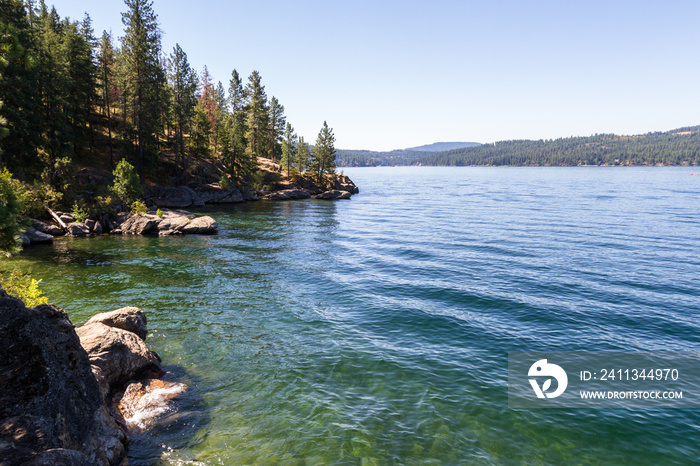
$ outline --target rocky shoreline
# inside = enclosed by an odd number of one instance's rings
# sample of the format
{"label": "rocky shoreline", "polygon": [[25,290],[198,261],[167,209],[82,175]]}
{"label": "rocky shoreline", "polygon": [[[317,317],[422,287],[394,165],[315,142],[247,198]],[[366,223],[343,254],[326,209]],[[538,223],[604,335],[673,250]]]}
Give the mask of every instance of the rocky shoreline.
{"label": "rocky shoreline", "polygon": [[201,185],[194,189],[187,186],[173,187],[152,186],[146,189],[144,197],[147,205],[152,206],[146,214],[120,213],[112,216],[105,214],[98,220],[89,219],[79,223],[70,212],[51,212],[53,221],[45,221],[37,219],[29,219],[31,226],[27,227],[22,237],[23,246],[52,243],[55,237],[63,236],[74,237],[87,237],[105,234],[148,235],[167,236],[193,234],[217,234],[218,223],[210,216],[197,216],[183,209],[189,207],[199,207],[212,204],[229,204],[262,200],[279,201],[315,198],[321,200],[346,200],[360,191],[348,176],[341,174],[336,174],[331,190],[324,190],[312,184],[289,184],[280,186],[277,191],[264,191],[261,197],[234,189],[225,190],[213,185]]}
{"label": "rocky shoreline", "polygon": [[9,296],[0,289],[0,415],[0,457],[2,465],[127,465],[126,452],[131,432],[147,429],[154,416],[169,411],[172,398],[186,391],[186,385],[159,380],[164,373],[159,356],[148,348],[144,340],[147,334],[147,321],[143,310],[131,307],[96,315],[81,327],[76,329],[64,311],[52,305],[42,305],[30,310],[18,299]]}

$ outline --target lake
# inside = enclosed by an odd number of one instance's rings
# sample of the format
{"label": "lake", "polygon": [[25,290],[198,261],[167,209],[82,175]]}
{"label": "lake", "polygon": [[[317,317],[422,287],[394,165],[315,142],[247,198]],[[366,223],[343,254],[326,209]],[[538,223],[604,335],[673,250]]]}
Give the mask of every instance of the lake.
{"label": "lake", "polygon": [[77,326],[96,313],[132,304],[146,310],[149,321],[149,345],[161,355],[171,378],[186,382],[191,390],[178,401],[179,409],[152,431],[136,436],[130,448],[130,464],[559,464],[700,464],[700,414],[695,410],[588,409],[516,410],[507,408],[508,351],[700,350],[700,178],[697,167],[613,168],[405,168],[345,168],[362,192],[348,201],[259,202],[202,209],[221,224],[218,236],[61,238],[52,246],[30,248],[8,264],[32,270],[49,299],[67,311]]}

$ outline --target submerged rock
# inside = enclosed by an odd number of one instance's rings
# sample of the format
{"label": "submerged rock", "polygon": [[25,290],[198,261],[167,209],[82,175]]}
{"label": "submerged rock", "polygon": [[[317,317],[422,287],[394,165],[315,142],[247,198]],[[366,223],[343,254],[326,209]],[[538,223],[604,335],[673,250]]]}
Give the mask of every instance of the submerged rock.
{"label": "submerged rock", "polygon": [[187,390],[186,384],[165,381],[158,379],[148,379],[129,384],[120,399],[118,408],[126,423],[130,429],[140,431],[151,427],[164,415],[173,411],[173,407],[170,401]]}

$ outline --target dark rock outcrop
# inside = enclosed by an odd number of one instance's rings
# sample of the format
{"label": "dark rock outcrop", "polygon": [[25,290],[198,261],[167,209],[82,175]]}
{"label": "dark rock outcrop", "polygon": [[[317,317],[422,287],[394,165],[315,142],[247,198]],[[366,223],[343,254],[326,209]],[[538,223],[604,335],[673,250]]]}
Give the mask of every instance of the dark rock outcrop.
{"label": "dark rock outcrop", "polygon": [[82,347],[74,328],[64,311],[50,305],[41,305],[34,309],[27,309],[22,302],[0,291],[0,457],[6,466],[26,464],[94,464],[115,465],[121,463],[125,456],[126,434],[109,414],[90,366],[88,355]]}
{"label": "dark rock outcrop", "polygon": [[323,200],[329,200],[350,199],[351,197],[351,193],[347,191],[335,190],[330,190],[317,195],[315,198]]}
{"label": "dark rock outcrop", "polygon": [[53,236],[38,231],[32,227],[28,227],[25,231],[21,236],[23,246],[26,246],[40,244],[49,244],[53,243]]}
{"label": "dark rock outcrop", "polygon": [[185,186],[175,187],[168,187],[155,186],[147,188],[146,193],[145,192],[146,204],[153,205],[160,207],[175,208],[183,208],[193,206],[203,206],[204,202],[199,194],[190,188]]}
{"label": "dark rock outcrop", "polygon": [[359,189],[354,183],[347,175],[341,174],[336,174],[334,186],[335,190],[345,191],[351,194],[355,194],[359,193]]}

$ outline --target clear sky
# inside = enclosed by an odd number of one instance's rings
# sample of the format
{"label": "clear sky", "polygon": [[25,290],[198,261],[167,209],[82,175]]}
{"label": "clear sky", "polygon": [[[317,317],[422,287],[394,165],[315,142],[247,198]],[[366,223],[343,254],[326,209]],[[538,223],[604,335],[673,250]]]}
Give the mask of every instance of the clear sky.
{"label": "clear sky", "polygon": [[[582,1],[360,0],[230,1],[222,0],[153,0],[163,33],[163,51],[169,54],[178,42],[197,71],[207,65],[212,75],[226,86],[234,67],[245,79],[254,70],[259,70],[269,98],[274,94],[285,107],[288,120],[307,141],[314,141],[324,119],[335,131],[337,148],[388,150],[444,141],[490,142],[509,139],[540,139],[608,133],[635,134],[700,124],[700,2],[693,0]],[[81,20],[85,11],[91,15],[96,35],[110,28],[117,38],[123,33],[120,13],[126,9],[121,0],[46,0],[62,15]]]}

